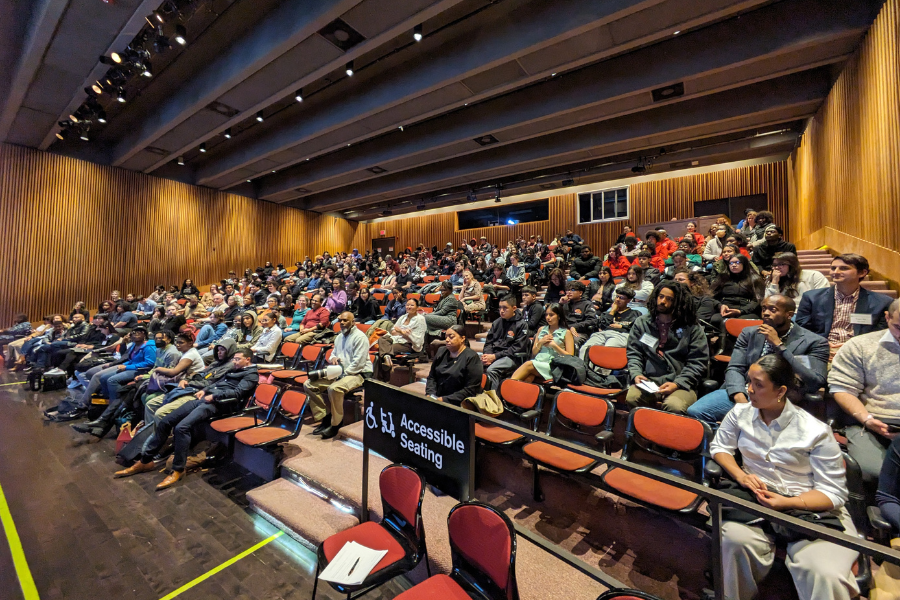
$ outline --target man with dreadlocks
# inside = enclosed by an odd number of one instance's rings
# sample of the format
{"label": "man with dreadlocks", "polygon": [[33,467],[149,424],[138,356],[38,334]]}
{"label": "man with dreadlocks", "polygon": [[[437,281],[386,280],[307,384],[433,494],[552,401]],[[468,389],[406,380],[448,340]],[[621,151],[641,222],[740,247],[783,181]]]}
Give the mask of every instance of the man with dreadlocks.
{"label": "man with dreadlocks", "polygon": [[707,341],[702,327],[698,323],[692,299],[686,286],[673,282],[663,282],[654,289],[647,301],[648,314],[642,316],[635,321],[631,329],[627,345],[628,370],[633,382],[627,393],[626,401],[630,408],[638,406],[655,406],[661,402],[664,409],[671,412],[685,414],[688,407],[697,400],[696,389],[706,372],[709,356]]}

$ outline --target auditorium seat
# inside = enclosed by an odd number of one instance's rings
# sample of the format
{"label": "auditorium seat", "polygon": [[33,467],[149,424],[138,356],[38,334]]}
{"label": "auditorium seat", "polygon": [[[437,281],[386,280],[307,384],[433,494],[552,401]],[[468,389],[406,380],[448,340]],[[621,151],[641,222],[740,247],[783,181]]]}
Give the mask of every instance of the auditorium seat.
{"label": "auditorium seat", "polygon": [[[299,355],[296,355],[291,368],[272,372],[273,377],[280,383],[286,383],[289,379],[296,383],[297,377],[306,376],[308,371],[316,369],[319,365],[323,351],[323,347],[316,345],[305,345],[300,351]],[[288,341],[285,345],[290,344]],[[300,346],[294,343],[295,346]]]}
{"label": "auditorium seat", "polygon": [[[624,370],[627,366],[626,349],[601,346],[592,346],[588,349],[589,369],[607,369],[615,372]],[[623,398],[627,390],[623,388],[604,388],[587,385],[568,385],[567,389],[580,393],[609,399],[613,401]]]}
{"label": "auditorium seat", "polygon": [[[543,388],[535,384],[507,379],[502,381],[498,393],[503,404],[504,412],[498,417],[502,420],[537,431],[542,411],[544,392]],[[525,439],[522,435],[497,425],[475,422],[475,436],[480,442],[496,446],[508,446],[520,442]]]}
{"label": "auditorium seat", "polygon": [[270,423],[274,416],[278,406],[279,388],[271,384],[262,383],[258,385],[246,408],[238,415],[215,419],[208,424],[212,430],[228,437],[228,448],[232,448],[234,438],[233,434],[242,430]]}
{"label": "auditorium seat", "polygon": [[755,319],[728,318],[724,322],[727,335],[724,342],[722,352],[713,356],[712,359],[721,363],[726,363],[730,362],[730,355],[733,350],[736,339],[745,328],[761,325],[764,321]]}
{"label": "auditorium seat", "polygon": [[242,430],[235,434],[235,441],[250,447],[258,448],[271,446],[294,438],[299,434],[302,424],[302,415],[307,404],[307,398],[305,394],[295,390],[288,390],[282,393],[279,406],[270,423]]}

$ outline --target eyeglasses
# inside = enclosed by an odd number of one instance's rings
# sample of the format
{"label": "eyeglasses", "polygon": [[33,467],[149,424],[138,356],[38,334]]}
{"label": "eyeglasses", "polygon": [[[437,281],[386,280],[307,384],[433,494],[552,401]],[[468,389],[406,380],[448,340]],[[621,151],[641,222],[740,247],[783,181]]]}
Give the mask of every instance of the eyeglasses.
{"label": "eyeglasses", "polygon": [[729,264],[730,266],[741,265],[741,262],[739,261],[729,261]]}

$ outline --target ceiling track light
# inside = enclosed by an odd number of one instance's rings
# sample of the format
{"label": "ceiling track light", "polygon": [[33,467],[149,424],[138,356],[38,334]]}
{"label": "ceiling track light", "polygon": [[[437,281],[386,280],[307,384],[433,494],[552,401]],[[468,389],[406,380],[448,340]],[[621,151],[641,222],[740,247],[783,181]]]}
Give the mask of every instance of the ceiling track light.
{"label": "ceiling track light", "polygon": [[105,111],[101,110],[99,110],[96,114],[97,121],[102,124],[106,124],[107,120]]}
{"label": "ceiling track light", "polygon": [[414,39],[416,42],[420,42],[423,38],[423,32],[422,25],[420,24],[416,26],[415,26],[413,35]]}
{"label": "ceiling track light", "polygon": [[298,89],[295,94],[295,99],[298,103],[303,101],[302,90],[303,89]]}
{"label": "ceiling track light", "polygon": [[354,74],[354,63],[351,59],[346,65],[346,71],[345,71],[347,76],[350,77]]}
{"label": "ceiling track light", "polygon": [[185,26],[181,24],[176,25],[174,39],[178,44],[182,46],[186,46],[187,42],[187,31]]}
{"label": "ceiling track light", "polygon": [[117,91],[116,96],[116,100],[120,103],[125,103],[126,101],[126,97],[124,89],[121,86]]}
{"label": "ceiling track light", "polygon": [[183,156],[179,156],[177,160],[177,164],[180,166],[184,166],[185,165],[185,161]]}
{"label": "ceiling track light", "polygon": [[223,136],[227,139],[231,139],[232,135],[231,130],[231,128],[229,128],[224,131]]}
{"label": "ceiling track light", "polygon": [[101,86],[100,82],[95,82],[91,87],[90,89],[95,93],[99,95],[103,93],[103,89]]}
{"label": "ceiling track light", "polygon": [[206,153],[207,151],[207,147],[205,142],[203,143],[201,143],[199,147],[199,151],[202,153]]}
{"label": "ceiling track light", "polygon": [[112,52],[109,56],[101,55],[98,60],[103,64],[112,65],[116,65],[121,64],[123,60],[121,55],[116,52]]}
{"label": "ceiling track light", "polygon": [[259,111],[256,115],[256,120],[259,122],[264,122],[263,111]]}
{"label": "ceiling track light", "polygon": [[143,64],[141,68],[141,75],[148,78],[152,77],[153,74],[152,69],[152,65],[150,61],[146,60]]}

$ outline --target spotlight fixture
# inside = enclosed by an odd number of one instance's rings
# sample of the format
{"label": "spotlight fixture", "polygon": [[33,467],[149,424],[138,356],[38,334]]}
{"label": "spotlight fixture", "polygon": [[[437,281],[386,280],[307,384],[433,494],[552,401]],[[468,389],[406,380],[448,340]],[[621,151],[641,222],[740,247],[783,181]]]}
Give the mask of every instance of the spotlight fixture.
{"label": "spotlight fixture", "polygon": [[349,77],[353,75],[354,73],[354,66],[353,61],[351,61],[346,64],[346,75]]}
{"label": "spotlight fixture", "polygon": [[561,185],[565,187],[571,186],[575,185],[575,180],[571,178],[567,178],[567,179],[562,180]]}
{"label": "spotlight fixture", "polygon": [[187,42],[186,35],[187,37],[187,32],[185,26],[181,24],[176,25],[174,39],[178,44],[182,46],[186,46]]}
{"label": "spotlight fixture", "polygon": [[259,122],[263,122],[264,118],[263,115],[263,111],[259,111],[256,115],[256,120]]}
{"label": "spotlight fixture", "polygon": [[495,198],[495,203],[500,203],[501,201],[501,197],[499,193],[500,192],[498,192]]}
{"label": "spotlight fixture", "polygon": [[404,127],[402,124],[400,127],[399,125],[399,129],[402,133],[404,131]]}
{"label": "spotlight fixture", "polygon": [[389,208],[388,208],[381,212],[382,216],[391,216],[393,213],[393,211]]}
{"label": "spotlight fixture", "polygon": [[102,55],[99,57],[99,61],[103,64],[112,65],[121,64],[123,59],[120,53],[112,52],[109,57]]}
{"label": "spotlight fixture", "polygon": [[477,195],[475,191],[476,190],[472,190],[470,191],[469,191],[466,198],[468,202],[476,202],[477,200]]}
{"label": "spotlight fixture", "polygon": [[68,136],[69,131],[66,129],[62,129],[55,134],[58,139],[61,140],[65,140]]}
{"label": "spotlight fixture", "polygon": [[91,87],[90,89],[94,92],[99,95],[102,94],[103,90],[100,83],[99,82],[95,82]]}
{"label": "spotlight fixture", "polygon": [[78,123],[79,121],[79,120],[74,114],[70,114],[69,117],[70,120],[74,123]]}
{"label": "spotlight fixture", "polygon": [[152,11],[150,18],[155,19],[159,24],[161,24],[165,22],[165,18],[161,11]]}
{"label": "spotlight fixture", "polygon": [[206,143],[205,142],[200,144],[199,151],[202,153],[206,153],[207,151]]}
{"label": "spotlight fixture", "polygon": [[107,122],[106,113],[101,108],[96,114],[97,121],[102,124],[106,124]]}
{"label": "spotlight fixture", "polygon": [[153,44],[153,48],[155,53],[159,54],[163,53],[171,48],[171,43],[168,37],[162,34],[162,26],[158,30],[157,36]]}
{"label": "spotlight fixture", "polygon": [[80,139],[84,141],[89,141],[88,132],[86,129],[83,129],[80,134]]}
{"label": "spotlight fixture", "polygon": [[303,89],[298,89],[295,94],[295,99],[298,103],[303,101],[302,90]]}
{"label": "spotlight fixture", "polygon": [[180,166],[184,166],[185,164],[184,158],[183,156],[179,156],[177,160],[177,164]]}
{"label": "spotlight fixture", "polygon": [[413,35],[415,42],[419,42],[423,39],[422,26],[420,23],[419,25],[415,26]]}
{"label": "spotlight fixture", "polygon": [[231,128],[227,128],[223,134],[226,139],[231,139],[232,135],[231,130]]}
{"label": "spotlight fixture", "polygon": [[141,75],[148,78],[152,77],[153,73],[152,72],[152,65],[148,59],[143,64],[142,68]]}
{"label": "spotlight fixture", "polygon": [[125,103],[126,101],[126,97],[124,89],[120,86],[117,90],[116,99],[119,103]]}

